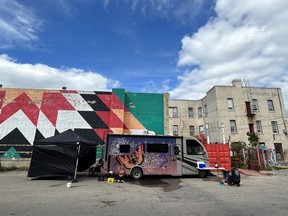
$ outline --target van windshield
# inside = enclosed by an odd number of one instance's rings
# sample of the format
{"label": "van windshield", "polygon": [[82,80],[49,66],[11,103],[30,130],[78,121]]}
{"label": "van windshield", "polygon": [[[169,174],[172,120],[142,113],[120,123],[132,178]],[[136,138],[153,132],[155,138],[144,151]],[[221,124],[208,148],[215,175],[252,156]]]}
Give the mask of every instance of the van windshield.
{"label": "van windshield", "polygon": [[200,143],[195,140],[186,140],[186,146],[187,154],[190,155],[204,155],[205,153],[204,149]]}

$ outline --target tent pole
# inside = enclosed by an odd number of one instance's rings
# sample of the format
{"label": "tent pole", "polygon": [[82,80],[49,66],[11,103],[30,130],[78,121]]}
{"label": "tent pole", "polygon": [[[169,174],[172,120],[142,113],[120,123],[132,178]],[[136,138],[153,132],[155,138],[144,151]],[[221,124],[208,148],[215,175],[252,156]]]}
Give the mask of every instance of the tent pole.
{"label": "tent pole", "polygon": [[75,170],[74,177],[73,181],[71,182],[77,182],[76,176],[77,174],[78,163],[80,152],[81,145],[79,143],[78,145],[78,153],[77,157]]}

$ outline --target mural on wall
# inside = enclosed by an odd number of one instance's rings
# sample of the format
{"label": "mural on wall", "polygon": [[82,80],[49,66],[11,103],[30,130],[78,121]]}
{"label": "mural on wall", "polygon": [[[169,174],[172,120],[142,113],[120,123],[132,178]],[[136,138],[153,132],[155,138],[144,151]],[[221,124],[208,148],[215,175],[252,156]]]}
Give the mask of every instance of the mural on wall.
{"label": "mural on wall", "polygon": [[[163,133],[164,124],[163,105],[163,94],[146,94],[126,93],[124,89],[114,89],[110,92],[89,91],[59,90],[12,89],[6,89],[4,88],[0,90],[0,158],[26,158],[31,156],[32,147],[34,140],[43,139],[57,134],[71,128],[78,134],[87,139],[95,141],[100,144],[104,144],[107,133],[122,134],[140,133],[144,131],[152,130],[159,134]],[[147,104],[147,98],[149,98],[149,104]],[[153,111],[150,107],[153,106]]]}

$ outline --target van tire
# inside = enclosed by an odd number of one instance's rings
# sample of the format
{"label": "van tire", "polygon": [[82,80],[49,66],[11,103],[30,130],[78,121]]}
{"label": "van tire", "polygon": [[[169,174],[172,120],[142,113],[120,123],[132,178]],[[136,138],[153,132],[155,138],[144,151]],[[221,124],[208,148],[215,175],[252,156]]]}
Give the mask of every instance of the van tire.
{"label": "van tire", "polygon": [[199,170],[198,176],[200,177],[198,178],[206,178],[208,174],[207,171],[203,170]]}
{"label": "van tire", "polygon": [[137,167],[133,168],[130,174],[131,178],[135,180],[140,180],[143,176],[143,172],[141,168]]}

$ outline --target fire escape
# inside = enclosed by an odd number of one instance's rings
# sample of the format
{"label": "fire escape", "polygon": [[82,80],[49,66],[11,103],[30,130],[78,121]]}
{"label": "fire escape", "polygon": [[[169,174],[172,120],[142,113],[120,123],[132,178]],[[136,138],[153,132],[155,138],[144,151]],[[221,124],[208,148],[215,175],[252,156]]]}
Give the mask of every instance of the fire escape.
{"label": "fire escape", "polygon": [[245,84],[246,96],[247,100],[245,101],[246,109],[246,115],[248,119],[249,132],[252,133],[256,132],[255,131],[254,129],[255,119],[255,113],[253,108],[252,110],[251,102],[252,98],[250,85],[249,80],[244,80]]}
{"label": "fire escape", "polygon": [[246,101],[245,103],[246,107],[246,115],[248,119],[249,132],[254,133],[252,132],[256,132],[254,131],[255,115],[257,114],[255,114],[253,109],[251,109],[251,103],[250,101]]}

